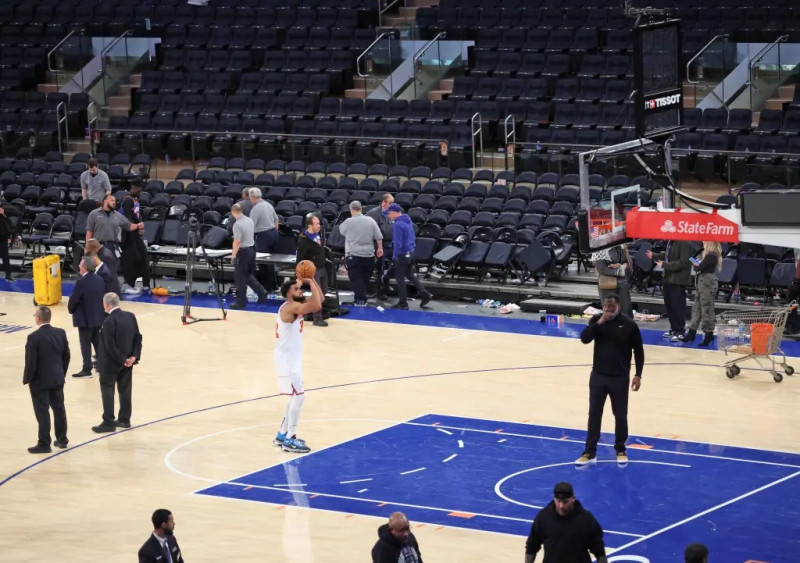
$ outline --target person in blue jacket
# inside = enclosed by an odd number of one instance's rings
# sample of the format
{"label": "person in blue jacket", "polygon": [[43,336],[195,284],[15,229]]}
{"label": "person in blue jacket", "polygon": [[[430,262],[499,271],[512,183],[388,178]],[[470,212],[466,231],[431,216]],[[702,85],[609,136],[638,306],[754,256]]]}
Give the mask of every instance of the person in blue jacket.
{"label": "person in blue jacket", "polygon": [[401,206],[393,202],[387,209],[388,216],[393,222],[393,258],[395,265],[395,272],[398,296],[398,302],[391,308],[398,309],[408,309],[406,286],[406,280],[411,281],[416,288],[420,296],[420,307],[425,308],[432,298],[431,294],[427,291],[413,270],[413,262],[415,247],[415,235],[412,222],[408,216],[404,214]]}

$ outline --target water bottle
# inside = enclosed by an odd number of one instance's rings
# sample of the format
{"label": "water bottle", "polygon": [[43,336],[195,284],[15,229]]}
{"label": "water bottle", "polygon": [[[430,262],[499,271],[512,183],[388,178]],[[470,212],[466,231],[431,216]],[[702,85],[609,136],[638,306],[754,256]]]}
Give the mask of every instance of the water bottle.
{"label": "water bottle", "polygon": [[208,293],[211,294],[215,292],[215,286],[213,282],[214,281],[209,281],[208,286]]}
{"label": "water bottle", "polygon": [[662,197],[660,195],[657,199],[657,202],[656,207],[657,211],[663,211],[664,208],[663,205]]}

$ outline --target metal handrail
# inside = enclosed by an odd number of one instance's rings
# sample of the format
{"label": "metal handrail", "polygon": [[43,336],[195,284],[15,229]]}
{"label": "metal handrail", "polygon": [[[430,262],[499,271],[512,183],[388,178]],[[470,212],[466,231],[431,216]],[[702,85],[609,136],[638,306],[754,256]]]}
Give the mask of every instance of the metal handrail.
{"label": "metal handrail", "polygon": [[[401,0],[393,0],[382,7],[381,5],[386,0],[377,0],[378,6],[378,14],[379,20],[378,24],[380,28],[383,24],[382,23],[382,15],[390,9],[396,4],[400,2]],[[406,0],[402,0],[404,7],[406,6]]]}
{"label": "metal handrail", "polygon": [[[516,123],[514,114],[509,114],[504,120],[503,124],[504,130],[505,161],[506,167],[508,169],[509,162],[508,147],[516,145]],[[508,127],[510,122],[510,128]]]}
{"label": "metal handrail", "polygon": [[473,147],[472,154],[473,168],[477,168],[476,152],[478,148],[475,142],[475,137],[478,136],[480,148],[481,160],[481,165],[483,168],[484,160],[483,131],[482,126],[482,118],[480,112],[477,112],[471,116],[472,141]]}
{"label": "metal handrail", "polygon": [[414,55],[413,60],[414,67],[416,76],[417,63],[421,58],[423,53],[427,51],[431,46],[441,38],[447,37],[445,31],[439,33],[425,45]]}
{"label": "metal handrail", "polygon": [[697,80],[695,81],[690,78],[690,67],[693,62],[698,58],[716,41],[721,38],[727,39],[730,36],[727,34],[720,34],[715,36],[702,48],[687,62],[686,67],[686,81],[692,84],[697,84],[701,81]]}
{"label": "metal handrail", "polygon": [[756,65],[760,62],[763,57],[771,48],[780,43],[786,41],[789,37],[789,35],[782,35],[774,41],[763,48],[752,58],[751,62],[748,66],[748,81],[746,85],[752,85],[753,72]]}
{"label": "metal handrail", "polygon": [[[65,139],[69,139],[67,106],[65,102],[59,102],[56,108],[57,130],[58,144],[59,150],[63,151],[65,147],[62,145],[61,124],[64,123],[65,133]],[[61,111],[63,108],[63,117]]]}
{"label": "metal handrail", "polygon": [[[94,101],[90,101],[87,107],[87,132],[89,140],[91,151],[94,155],[94,140],[92,130],[92,125],[98,121],[99,113],[99,108]],[[94,114],[92,114],[92,108],[94,108]]]}
{"label": "metal handrail", "polygon": [[369,76],[369,74],[363,74],[361,71],[361,62],[362,58],[366,56],[377,43],[386,36],[394,35],[393,30],[388,32],[383,32],[357,57],[356,62],[356,69],[359,76],[365,78]]}
{"label": "metal handrail", "polygon": [[48,70],[52,72],[56,72],[56,69],[52,68],[51,63],[51,58],[52,54],[58,50],[71,36],[75,34],[79,30],[73,29],[58,43],[48,52],[47,56],[47,60]]}
{"label": "metal handrail", "polygon": [[103,72],[105,69],[105,55],[124,38],[130,34],[131,34],[131,30],[126,30],[118,37],[101,50],[100,54],[101,64],[101,69],[97,72]]}

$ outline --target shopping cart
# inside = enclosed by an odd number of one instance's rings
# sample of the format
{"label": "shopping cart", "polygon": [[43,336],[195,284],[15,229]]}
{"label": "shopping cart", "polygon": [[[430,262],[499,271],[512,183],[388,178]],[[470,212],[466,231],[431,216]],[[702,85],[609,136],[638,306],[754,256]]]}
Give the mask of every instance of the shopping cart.
{"label": "shopping cart", "polygon": [[[776,365],[780,365],[786,375],[793,375],[794,369],[786,363],[785,353],[780,349],[780,345],[789,310],[778,308],[762,308],[755,311],[726,311],[717,316],[716,332],[718,349],[728,353],[744,355],[725,364],[727,378],[733,378],[741,372],[738,364],[749,359],[754,359],[763,367],[762,360],[769,360],[772,366],[769,370],[775,382],[781,382],[784,376],[776,370]],[[776,360],[776,355],[782,359]]]}

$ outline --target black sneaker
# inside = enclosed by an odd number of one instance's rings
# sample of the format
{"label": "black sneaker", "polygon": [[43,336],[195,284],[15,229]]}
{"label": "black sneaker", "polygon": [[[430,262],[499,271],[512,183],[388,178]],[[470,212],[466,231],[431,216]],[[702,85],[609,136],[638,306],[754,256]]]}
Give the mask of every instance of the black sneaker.
{"label": "black sneaker", "polygon": [[328,326],[328,322],[322,319],[318,319],[313,321],[313,325],[316,326],[322,327],[326,327]]}
{"label": "black sneaker", "polygon": [[51,453],[52,449],[51,449],[50,445],[37,444],[36,446],[31,447],[27,449],[30,454],[36,454]]}
{"label": "black sneaker", "polygon": [[426,293],[422,295],[420,303],[420,308],[426,308],[426,307],[431,300],[432,298],[432,294],[428,292],[426,292]]}
{"label": "black sneaker", "polygon": [[119,428],[131,428],[131,423],[118,420],[114,422],[114,425]]}
{"label": "black sneaker", "polygon": [[403,310],[408,310],[409,308],[408,304],[406,303],[398,303],[396,304],[391,306],[390,308],[394,309]]}
{"label": "black sneaker", "polygon": [[68,441],[69,440],[66,439],[62,440],[57,440],[52,444],[61,449],[66,449],[68,445]]}
{"label": "black sneaker", "polygon": [[89,377],[93,376],[91,370],[83,370],[77,373],[71,375],[75,378],[82,378]]}
{"label": "black sneaker", "polygon": [[115,432],[116,428],[115,424],[111,423],[102,423],[102,424],[95,426],[91,428],[93,432],[98,433],[106,433]]}

